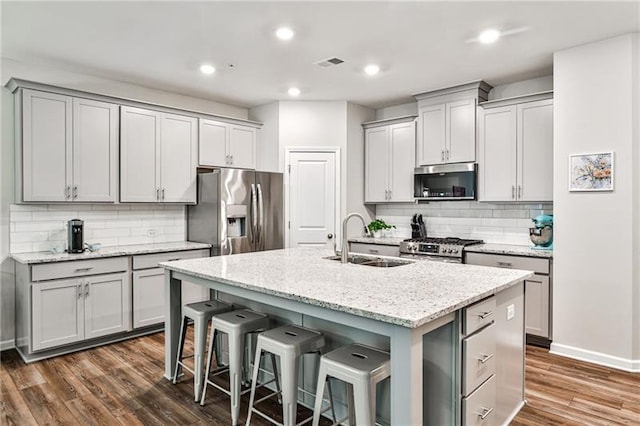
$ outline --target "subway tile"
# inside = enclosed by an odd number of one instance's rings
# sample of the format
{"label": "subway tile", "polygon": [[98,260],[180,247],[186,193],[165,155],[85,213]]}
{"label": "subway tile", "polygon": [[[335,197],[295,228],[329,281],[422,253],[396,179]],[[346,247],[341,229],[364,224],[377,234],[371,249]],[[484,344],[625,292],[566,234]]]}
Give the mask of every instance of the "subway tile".
{"label": "subway tile", "polygon": [[10,219],[9,217],[10,222],[29,222],[33,220],[33,212],[29,211],[10,211]]}
{"label": "subway tile", "polygon": [[10,243],[15,243],[40,242],[49,240],[49,236],[47,231],[37,231],[35,232],[16,232],[10,235]]}
{"label": "subway tile", "polygon": [[118,237],[114,237],[108,238],[104,237],[106,238],[97,238],[85,239],[86,242],[91,243],[99,243],[104,247],[116,246],[119,245],[119,241]]}
{"label": "subway tile", "polygon": [[483,218],[482,221],[482,226],[507,227],[515,227],[517,223],[517,219],[499,218]]}
{"label": "subway tile", "polygon": [[33,252],[33,243],[29,242],[21,243],[17,243],[11,242],[10,245],[10,252],[13,253],[22,253]]}
{"label": "subway tile", "polygon": [[104,222],[102,228],[106,229],[119,228],[136,228],[141,227],[143,222],[141,218],[137,220],[109,220]]}
{"label": "subway tile", "polygon": [[80,216],[79,212],[74,210],[65,210],[61,211],[57,210],[49,210],[45,211],[36,211],[32,212],[33,217],[33,221],[63,220],[68,220],[76,218]]}
{"label": "subway tile", "polygon": [[68,234],[67,230],[58,230],[54,231],[49,231],[48,234],[48,240],[51,241],[66,241]]}
{"label": "subway tile", "polygon": [[59,242],[51,241],[47,241],[45,242],[37,242],[33,243],[33,251],[37,252],[42,251],[50,251],[52,248],[60,245]]}
{"label": "subway tile", "polygon": [[46,211],[60,211],[64,212],[64,211],[72,213],[80,211],[87,211],[91,210],[91,205],[81,204],[48,204]]}
{"label": "subway tile", "polygon": [[47,205],[44,204],[36,205],[14,204],[12,204],[10,208],[11,211],[43,211],[47,210]]}
{"label": "subway tile", "polygon": [[92,204],[90,209],[94,211],[106,211],[113,212],[122,211],[126,211],[130,210],[130,206],[126,204]]}
{"label": "subway tile", "polygon": [[119,237],[118,240],[118,245],[122,245],[148,244],[153,243],[153,238],[142,236],[131,236],[129,237]]}
{"label": "subway tile", "polygon": [[65,225],[63,221],[51,221],[47,222],[15,222],[15,232],[25,232],[48,231],[53,231],[63,229],[65,229]]}
{"label": "subway tile", "polygon": [[528,216],[528,211],[526,210],[494,210],[493,213],[493,217],[496,218],[517,218],[515,219],[523,218],[527,218]]}
{"label": "subway tile", "polygon": [[109,229],[99,229],[93,230],[92,238],[97,239],[105,238],[122,237],[129,236],[130,232],[129,228],[113,228]]}

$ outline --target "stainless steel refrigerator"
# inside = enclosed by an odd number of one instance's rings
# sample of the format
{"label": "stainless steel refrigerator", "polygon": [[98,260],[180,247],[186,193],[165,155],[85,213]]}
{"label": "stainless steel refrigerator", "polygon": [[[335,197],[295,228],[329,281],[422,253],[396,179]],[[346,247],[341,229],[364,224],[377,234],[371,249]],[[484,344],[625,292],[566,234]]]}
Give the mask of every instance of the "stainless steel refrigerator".
{"label": "stainless steel refrigerator", "polygon": [[198,204],[187,208],[187,235],[189,241],[208,243],[212,244],[212,255],[225,255],[284,248],[284,214],[283,191],[283,174],[235,169],[213,169],[199,173],[197,181]]}

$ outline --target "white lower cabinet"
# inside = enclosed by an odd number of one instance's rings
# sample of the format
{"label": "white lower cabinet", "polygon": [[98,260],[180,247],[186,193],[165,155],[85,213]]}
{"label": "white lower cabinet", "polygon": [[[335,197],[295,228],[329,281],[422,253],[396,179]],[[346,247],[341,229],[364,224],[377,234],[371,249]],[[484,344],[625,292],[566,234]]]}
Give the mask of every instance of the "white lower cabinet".
{"label": "white lower cabinet", "polygon": [[[159,262],[192,258],[209,257],[209,250],[197,250],[193,251],[177,252],[134,256],[132,277],[133,287],[133,328],[139,328],[164,322],[165,305],[164,282],[165,277],[164,268],[156,267]],[[182,282],[182,303],[185,304],[208,300],[210,291],[205,287],[187,282]]]}
{"label": "white lower cabinet", "polygon": [[32,350],[36,351],[130,330],[131,326],[131,308],[130,285],[128,274],[124,272],[97,275],[35,283],[31,285],[32,307]]}
{"label": "white lower cabinet", "polygon": [[379,256],[386,256],[397,257],[400,255],[398,246],[375,244],[363,243],[349,242],[349,251],[353,253],[360,253]]}

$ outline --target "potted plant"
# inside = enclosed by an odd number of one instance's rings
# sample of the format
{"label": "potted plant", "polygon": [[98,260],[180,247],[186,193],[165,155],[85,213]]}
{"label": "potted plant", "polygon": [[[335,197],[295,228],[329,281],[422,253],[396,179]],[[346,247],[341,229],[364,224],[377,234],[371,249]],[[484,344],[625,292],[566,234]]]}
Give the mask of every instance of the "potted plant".
{"label": "potted plant", "polygon": [[384,220],[380,219],[376,219],[369,223],[367,227],[374,238],[379,238],[382,236],[382,232],[394,228],[396,226],[387,224]]}

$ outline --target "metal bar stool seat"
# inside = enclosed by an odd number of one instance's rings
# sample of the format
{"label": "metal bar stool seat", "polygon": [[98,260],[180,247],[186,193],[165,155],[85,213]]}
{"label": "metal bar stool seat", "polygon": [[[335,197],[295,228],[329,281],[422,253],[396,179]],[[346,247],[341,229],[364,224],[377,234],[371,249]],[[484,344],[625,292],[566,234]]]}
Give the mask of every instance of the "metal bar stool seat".
{"label": "metal bar stool seat", "polygon": [[[253,373],[249,407],[246,426],[250,425],[251,416],[253,412],[274,424],[279,424],[273,419],[257,409],[255,405],[277,394],[281,395],[282,399],[283,421],[282,426],[292,426],[296,425],[298,386],[299,358],[306,353],[319,353],[325,345],[325,340],[322,333],[295,325],[286,325],[263,332],[258,335]],[[263,351],[276,355],[280,358],[281,386],[281,392],[276,391],[256,401],[255,392],[261,357]],[[311,417],[297,424],[304,424],[310,421]]]}
{"label": "metal bar stool seat", "polygon": [[[182,307],[182,319],[176,361],[176,365],[172,383],[176,385],[178,377],[182,374],[182,369],[189,371],[194,376],[194,400],[199,402],[203,379],[203,372],[204,352],[206,345],[206,339],[208,323],[214,315],[233,310],[232,305],[216,300],[207,301],[188,304]],[[187,331],[188,319],[193,320],[194,326],[194,350],[193,355],[187,357],[183,356],[184,345]],[[194,368],[193,370],[186,366],[183,360],[188,358],[194,358]]]}
{"label": "metal bar stool seat", "polygon": [[[208,351],[208,358],[201,400],[199,404],[204,405],[208,385],[212,386],[231,397],[231,409],[232,425],[238,424],[238,420],[240,408],[240,399],[242,395],[250,391],[250,389],[240,390],[243,382],[243,365],[245,357],[245,339],[248,334],[266,330],[269,325],[269,319],[266,315],[246,309],[242,309],[214,315],[211,321],[211,328]],[[222,366],[218,360],[218,368],[212,371],[212,362],[215,344],[221,332],[227,334],[228,338],[229,361],[227,366]],[[229,371],[229,390],[213,382],[211,378],[224,373]],[[275,358],[272,354],[272,363],[275,371]],[[260,385],[263,386],[271,382]]]}
{"label": "metal bar stool seat", "polygon": [[[347,382],[349,409],[349,424],[366,425],[374,425],[376,409],[376,387],[378,383],[390,376],[390,354],[386,352],[359,344],[352,344],[327,353],[321,357],[319,369],[313,422],[313,426],[318,426],[321,412],[320,410],[325,383],[329,376]],[[333,401],[330,393],[329,398],[332,406]],[[346,419],[342,419],[337,423],[341,423]]]}

